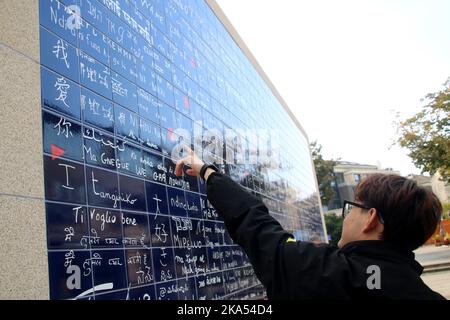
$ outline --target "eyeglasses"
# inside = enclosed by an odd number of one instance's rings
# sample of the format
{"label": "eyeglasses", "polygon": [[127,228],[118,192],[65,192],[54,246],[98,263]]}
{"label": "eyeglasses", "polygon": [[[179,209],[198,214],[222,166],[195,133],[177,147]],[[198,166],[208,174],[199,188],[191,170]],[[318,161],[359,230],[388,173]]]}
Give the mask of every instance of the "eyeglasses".
{"label": "eyeglasses", "polygon": [[[342,212],[342,214],[343,220],[353,208],[354,207],[358,207],[367,210],[369,210],[374,207],[369,207],[365,205],[349,201],[345,200],[344,201]],[[381,214],[377,208],[377,213],[381,223],[384,224],[384,220]]]}

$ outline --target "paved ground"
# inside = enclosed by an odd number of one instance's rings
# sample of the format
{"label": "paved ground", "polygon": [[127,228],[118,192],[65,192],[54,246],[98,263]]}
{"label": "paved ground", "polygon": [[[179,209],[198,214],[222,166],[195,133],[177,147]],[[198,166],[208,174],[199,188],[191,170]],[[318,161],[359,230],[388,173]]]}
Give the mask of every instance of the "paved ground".
{"label": "paved ground", "polygon": [[450,299],[450,246],[443,246],[437,247],[433,245],[428,245],[420,248],[415,251],[416,259],[423,266],[444,265],[448,264],[448,269],[440,271],[434,272],[427,272],[423,273],[421,277],[426,284],[432,289],[437,292],[438,292],[448,299]]}
{"label": "paved ground", "polygon": [[424,273],[422,276],[422,280],[433,290],[440,293],[442,295],[447,299],[450,299],[450,270],[445,270],[447,271],[432,272],[428,273]]}
{"label": "paved ground", "polygon": [[427,245],[429,246],[424,246],[420,248],[415,251],[416,260],[423,265],[427,265],[439,263],[450,262],[450,246],[443,246],[437,247],[433,245]]}

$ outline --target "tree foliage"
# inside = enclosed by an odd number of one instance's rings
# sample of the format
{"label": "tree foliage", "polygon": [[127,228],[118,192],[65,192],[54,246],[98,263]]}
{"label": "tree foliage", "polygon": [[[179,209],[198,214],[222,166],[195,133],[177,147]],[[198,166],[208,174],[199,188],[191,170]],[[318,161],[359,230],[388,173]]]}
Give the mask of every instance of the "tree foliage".
{"label": "tree foliage", "polygon": [[323,218],[325,218],[325,222],[327,230],[327,232],[331,239],[329,243],[332,244],[337,245],[337,244],[341,237],[343,220],[342,218],[333,214],[328,214]]}
{"label": "tree foliage", "polygon": [[409,154],[415,166],[421,169],[422,173],[426,172],[432,175],[439,171],[443,181],[450,182],[450,77],[444,85],[443,89],[434,93],[430,93],[422,100],[425,104],[420,112],[410,118],[396,123],[399,136],[396,142],[402,147],[409,149]]}
{"label": "tree foliage", "polygon": [[315,141],[310,144],[310,145],[317,178],[318,182],[321,201],[323,205],[328,205],[329,201],[333,198],[334,192],[331,184],[334,179],[334,168],[337,162],[333,160],[324,160],[321,152],[322,146]]}

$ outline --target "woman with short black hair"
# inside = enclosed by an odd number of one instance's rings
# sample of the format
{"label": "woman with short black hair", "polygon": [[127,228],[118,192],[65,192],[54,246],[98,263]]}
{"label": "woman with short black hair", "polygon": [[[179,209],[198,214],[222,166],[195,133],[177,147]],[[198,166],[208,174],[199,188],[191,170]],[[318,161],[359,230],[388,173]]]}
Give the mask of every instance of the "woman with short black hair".
{"label": "woman with short black hair", "polygon": [[442,207],[436,196],[431,192],[417,185],[414,181],[395,175],[375,174],[360,182],[355,191],[355,201],[345,201],[343,212],[344,220],[342,234],[338,246],[297,241],[271,216],[263,202],[245,190],[227,176],[220,173],[213,164],[205,164],[189,149],[189,155],[177,162],[176,175],[182,175],[184,166],[188,166],[186,173],[206,180],[208,199],[223,219],[230,235],[235,242],[240,245],[248,256],[258,278],[265,287],[269,298],[276,299],[445,299],[441,295],[431,290],[420,278],[423,268],[415,259],[412,251],[426,242],[437,228],[442,212]]}

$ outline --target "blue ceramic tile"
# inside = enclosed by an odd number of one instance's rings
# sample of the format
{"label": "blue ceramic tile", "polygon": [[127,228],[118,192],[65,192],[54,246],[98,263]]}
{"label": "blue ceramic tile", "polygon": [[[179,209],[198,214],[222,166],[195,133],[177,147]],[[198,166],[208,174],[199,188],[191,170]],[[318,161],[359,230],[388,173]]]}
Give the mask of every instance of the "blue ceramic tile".
{"label": "blue ceramic tile", "polygon": [[182,91],[180,92],[187,93],[188,89],[185,80],[186,75],[177,67],[173,66],[172,69],[173,74],[172,75],[173,85],[178,89]]}
{"label": "blue ceramic tile", "polygon": [[174,265],[177,278],[185,278],[190,277],[195,275],[194,266],[195,268],[195,263],[194,258],[195,259],[192,254],[192,250],[188,250],[176,248],[174,250]]}
{"label": "blue ceramic tile", "polygon": [[207,250],[208,262],[208,268],[209,272],[213,272],[222,270],[223,266],[222,267],[222,263],[224,256],[224,255],[220,247],[207,247],[206,250]]}
{"label": "blue ceramic tile", "polygon": [[176,3],[172,2],[168,2],[165,7],[165,12],[168,26],[170,26],[175,25],[173,26],[179,25],[175,22],[178,22],[181,18],[178,7],[177,8]]}
{"label": "blue ceramic tile", "polygon": [[112,70],[117,72],[130,81],[134,82],[136,79],[137,73],[136,69],[139,64],[137,58],[130,52],[126,50],[114,42],[112,41],[110,42],[111,68]]}
{"label": "blue ceramic tile", "polygon": [[121,196],[119,195],[118,182],[117,174],[112,172],[94,168],[87,166],[86,169],[87,193],[88,197],[88,203],[89,205],[105,207],[116,209],[120,209]]}
{"label": "blue ceramic tile", "polygon": [[194,247],[191,251],[192,261],[193,259],[194,271],[195,275],[199,275],[206,274],[208,265],[207,254],[206,248],[202,247]]}
{"label": "blue ceramic tile", "polygon": [[163,32],[167,31],[166,30],[165,19],[164,0],[154,0],[150,1],[137,1],[137,8],[145,15],[155,23],[156,27]]}
{"label": "blue ceramic tile", "polygon": [[66,78],[51,71],[41,66],[41,92],[42,106],[53,109],[80,120],[80,86]]}
{"label": "blue ceramic tile", "polygon": [[113,100],[118,103],[132,111],[138,113],[137,94],[137,89],[136,85],[122,77],[117,73],[113,72],[112,77],[112,86]]}
{"label": "blue ceramic tile", "polygon": [[217,124],[218,122],[216,118],[209,112],[205,110],[204,109],[202,113],[203,117],[203,124],[206,129],[217,129]]}
{"label": "blue ceramic tile", "polygon": [[178,291],[178,299],[181,300],[196,300],[197,298],[195,283],[195,278],[190,278],[186,279],[180,279],[177,281]]}
{"label": "blue ceramic tile", "polygon": [[175,247],[186,249],[191,248],[192,242],[190,236],[190,232],[193,228],[191,219],[185,218],[186,217],[171,216],[170,218],[172,235],[173,245]]}
{"label": "blue ceramic tile", "polygon": [[174,105],[176,110],[188,116],[190,116],[190,101],[188,95],[176,88],[174,88]]}
{"label": "blue ceramic tile", "polygon": [[[127,49],[131,53],[138,57],[140,56],[140,48],[138,44],[138,38],[139,36],[134,33],[131,28],[127,26],[124,22],[119,19],[116,14],[111,11],[108,17],[108,27],[109,31],[108,34],[111,39],[122,47]],[[100,0],[103,2],[104,0]]]}
{"label": "blue ceramic tile", "polygon": [[162,283],[160,283],[155,285],[156,289],[156,296],[157,300],[177,300],[178,298],[178,287],[177,282],[176,280],[168,282]]}
{"label": "blue ceramic tile", "polygon": [[154,285],[150,285],[146,286],[137,288],[130,288],[128,291],[127,300],[156,300],[155,287]]}
{"label": "blue ceramic tile", "polygon": [[195,278],[196,282],[198,298],[199,300],[206,299],[210,300],[211,299],[219,299],[225,295],[224,282],[224,278],[222,272],[217,273],[198,276]]}
{"label": "blue ceramic tile", "polygon": [[88,213],[90,224],[90,240],[91,248],[118,248],[122,247],[122,217],[120,212],[115,210],[105,209],[93,207],[88,207]]}
{"label": "blue ceramic tile", "polygon": [[[182,49],[182,48],[178,46],[175,43],[176,49],[173,50],[174,55],[173,56],[173,65],[178,69],[179,69],[180,73],[175,72],[181,76],[177,79],[183,82],[183,87],[179,86],[180,89],[183,89],[183,91],[187,92],[188,88],[186,81],[187,76],[186,75],[185,61],[186,57],[185,53]],[[180,84],[179,82],[176,83]]]}
{"label": "blue ceramic tile", "polygon": [[169,82],[163,78],[157,74],[156,78],[158,94],[157,97],[165,103],[172,107],[174,106],[174,104],[173,85]]}
{"label": "blue ceramic tile", "polygon": [[111,73],[110,69],[85,53],[80,50],[80,83],[96,93],[101,95],[109,99],[112,99]]}
{"label": "blue ceramic tile", "polygon": [[163,161],[161,156],[154,153],[149,152],[145,151],[142,151],[141,163],[145,171],[145,179],[154,182],[166,183],[166,171],[164,167]]}
{"label": "blue ceramic tile", "polygon": [[140,118],[140,130],[139,132],[140,140],[144,147],[149,148],[160,153],[161,149],[161,130],[159,126],[150,121],[145,120],[144,118]]}
{"label": "blue ceramic tile", "polygon": [[41,27],[40,30],[40,60],[41,64],[78,83],[79,76],[78,65],[78,57],[76,48],[71,45],[65,40],[58,37]]}
{"label": "blue ceramic tile", "polygon": [[136,84],[140,87],[149,92],[150,92],[156,96],[157,95],[156,80],[156,74],[152,68],[144,63],[140,62],[136,64]]}
{"label": "blue ceramic tile", "polygon": [[153,56],[153,61],[152,68],[163,78],[169,82],[172,82],[172,67],[170,61],[157,51],[154,51]]}
{"label": "blue ceramic tile", "polygon": [[197,68],[198,81],[199,85],[203,88],[206,88],[209,92],[209,88],[208,87],[210,83],[209,84],[210,79],[209,79],[207,74],[204,69]]}
{"label": "blue ceramic tile", "polygon": [[98,293],[102,293],[106,287],[110,290],[115,290],[127,288],[126,277],[126,261],[124,257],[124,250],[93,250],[90,261],[87,263],[88,267],[92,269],[95,288],[94,287],[94,292]]}
{"label": "blue ceramic tile", "polygon": [[215,226],[214,227],[215,233],[220,244],[223,245],[227,244],[226,241],[227,230],[225,224],[222,222],[215,222]]}
{"label": "blue ceramic tile", "polygon": [[93,129],[94,128],[84,127],[84,131],[83,135],[84,139],[84,155],[86,163],[88,164],[97,166],[112,170],[116,170],[117,162],[115,155],[115,149],[123,147],[116,144],[114,137],[103,133],[101,131]]}
{"label": "blue ceramic tile", "polygon": [[80,28],[78,31],[78,45],[81,50],[105,65],[109,65],[110,61],[110,57],[108,39],[105,35],[96,28],[89,22],[82,20]]}
{"label": "blue ceramic tile", "polygon": [[[116,154],[117,162],[117,166],[120,172],[136,175],[144,178],[145,171],[144,173],[143,168],[141,162],[141,149],[136,145],[134,145],[128,142],[123,142],[123,149],[117,149]],[[122,140],[117,139],[118,142]]]}
{"label": "blue ceramic tile", "polygon": [[[152,46],[152,41],[148,41],[142,37],[138,36],[137,39],[137,45],[139,49],[140,49],[139,54],[136,55],[139,60],[148,67],[151,68],[153,61],[153,54],[154,50]],[[150,38],[152,38],[152,36],[150,33]]]}
{"label": "blue ceramic tile", "polygon": [[43,111],[43,133],[44,151],[52,156],[53,159],[62,157],[80,161],[83,161],[82,144],[82,136],[81,125],[80,125],[65,117]]}
{"label": "blue ceramic tile", "polygon": [[102,301],[119,300],[129,300],[126,298],[130,296],[129,295],[130,290],[128,289],[124,289],[126,290],[121,290],[112,292],[108,292],[108,290],[102,291],[97,291],[97,292],[94,298],[96,300]]}
{"label": "blue ceramic tile", "polygon": [[46,199],[49,200],[81,204],[86,204],[85,184],[84,166],[74,162],[65,161],[58,158],[51,159],[53,158],[49,156],[44,156],[44,171],[45,191]]}
{"label": "blue ceramic tile", "polygon": [[202,214],[201,210],[200,197],[198,194],[186,191],[185,194],[186,201],[187,207],[186,207],[188,215],[188,217],[194,218],[198,218],[200,219]]}
{"label": "blue ceramic tile", "polygon": [[98,29],[105,34],[109,33],[108,32],[108,18],[109,14],[107,9],[97,0],[79,0],[80,6],[81,17],[92,24]]}
{"label": "blue ceramic tile", "polygon": [[165,105],[164,103],[160,105],[159,110],[160,122],[162,127],[167,129],[171,129],[174,130],[179,127],[179,118],[176,118],[180,115],[176,112],[177,111],[166,104]]}
{"label": "blue ceramic tile", "polygon": [[[149,19],[136,8],[137,5],[136,0],[124,0],[122,6],[123,16],[124,20],[132,29],[136,34],[142,37],[148,41],[150,41],[150,33],[149,29],[152,27]],[[124,9],[124,4],[126,5],[125,10]],[[127,16],[125,12],[128,14]]]}
{"label": "blue ceramic tile", "polygon": [[205,238],[204,235],[204,222],[203,220],[191,219],[192,223],[192,230],[190,231],[190,235],[192,242],[193,246],[199,247],[200,246],[205,246],[206,244]]}
{"label": "blue ceramic tile", "polygon": [[193,124],[192,119],[180,113],[179,114],[178,118],[179,120],[179,127],[184,130],[179,131],[181,132],[176,131],[176,133],[182,136],[184,136],[188,139],[192,139],[190,138],[193,137]]}
{"label": "blue ceramic tile", "polygon": [[194,101],[198,103],[197,96],[198,98],[198,93],[200,89],[198,85],[191,79],[189,77],[185,77],[185,81],[187,88],[187,93],[190,98]]}
{"label": "blue ceramic tile", "polygon": [[82,239],[89,234],[87,215],[87,208],[83,206],[65,205],[46,202],[47,228],[47,245],[49,249],[85,249],[89,248],[89,244],[84,242]]}
{"label": "blue ceramic tile", "polygon": [[[238,247],[234,246],[222,246],[221,249],[223,253],[223,257],[222,264],[223,270],[227,269],[231,269],[235,268],[239,266],[239,261],[235,259],[233,253],[236,249]],[[240,258],[240,261],[242,261],[242,258]]]}
{"label": "blue ceramic tile", "polygon": [[114,132],[114,111],[113,104],[109,100],[105,99],[89,90],[82,88],[81,93],[81,106],[83,111],[84,121],[111,132]]}
{"label": "blue ceramic tile", "polygon": [[144,180],[132,178],[124,175],[119,175],[119,181],[121,196],[121,208],[125,210],[140,211],[146,211],[145,184]]}
{"label": "blue ceramic tile", "polygon": [[155,286],[153,285],[148,285],[142,287],[129,289],[128,295],[127,296],[127,300],[156,300],[155,290]]}
{"label": "blue ceramic tile", "polygon": [[150,249],[125,249],[127,266],[128,282],[131,287],[137,286],[146,285],[150,284],[154,282],[154,276],[152,258]]}
{"label": "blue ceramic tile", "polygon": [[236,262],[238,267],[244,266],[244,262],[243,264],[245,254],[243,250],[238,246],[236,246],[235,246],[233,251],[232,249],[232,257],[235,262]]}
{"label": "blue ceramic tile", "polygon": [[121,136],[138,142],[139,134],[139,118],[137,114],[117,105],[115,105],[115,119],[116,133]]}
{"label": "blue ceramic tile", "polygon": [[157,29],[154,29],[152,33],[154,37],[154,41],[153,45],[156,50],[163,55],[167,57],[169,53],[168,50],[167,43],[168,42],[164,40],[165,36],[162,32]]}
{"label": "blue ceramic tile", "polygon": [[146,91],[139,88],[138,91],[138,100],[139,114],[146,119],[151,121],[159,125],[160,123],[159,106],[160,108],[161,103],[156,97]]}
{"label": "blue ceramic tile", "polygon": [[167,189],[168,199],[168,205],[170,214],[173,215],[185,217],[187,216],[187,210],[186,212],[187,205],[184,192],[183,190],[168,187]]}
{"label": "blue ceramic tile", "polygon": [[185,65],[186,71],[186,75],[190,78],[197,83],[198,83],[197,66],[196,58],[188,53],[186,55]]}
{"label": "blue ceramic tile", "polygon": [[148,212],[158,214],[168,214],[167,193],[166,186],[146,181],[145,183],[146,185],[147,207]]}
{"label": "blue ceramic tile", "polygon": [[165,33],[168,37],[168,38],[174,46],[179,46],[181,41],[182,35],[181,31],[180,30],[176,24],[171,20],[170,19],[166,19],[166,22],[167,32],[162,32]]}
{"label": "blue ceramic tile", "polygon": [[172,157],[172,152],[177,145],[178,145],[180,138],[174,133],[173,129],[169,129],[161,128],[161,152],[164,156],[171,157]]}
{"label": "blue ceramic tile", "polygon": [[165,56],[172,64],[175,60],[174,57],[175,53],[175,49],[174,51],[175,45],[170,39],[167,35],[164,35],[163,41],[166,49],[166,53]]}
{"label": "blue ceramic tile", "polygon": [[170,224],[170,218],[166,216],[158,215],[154,215],[150,214],[149,217],[149,222],[151,237],[152,247],[172,247],[172,242]]}
{"label": "blue ceramic tile", "polygon": [[77,36],[78,28],[81,24],[81,20],[74,9],[75,7],[72,3],[67,6],[58,1],[50,0],[39,0],[39,8],[40,24],[57,35],[77,47]]}
{"label": "blue ceramic tile", "polygon": [[175,279],[176,276],[174,266],[174,257],[173,253],[172,248],[158,248],[152,250],[154,266],[155,270],[155,282],[166,282]]}
{"label": "blue ceramic tile", "polygon": [[205,274],[206,270],[207,260],[206,252],[205,248],[194,248],[190,250],[181,249],[175,248],[174,251],[175,256],[174,257],[176,273],[178,278],[184,278],[192,276],[197,275]]}
{"label": "blue ceramic tile", "polygon": [[69,11],[70,10],[78,14],[78,12],[76,8],[72,7],[73,6],[78,6],[79,4],[79,0],[58,0],[67,7],[69,7]]}
{"label": "blue ceramic tile", "polygon": [[122,211],[122,219],[124,239],[123,244],[124,242],[125,247],[135,247],[147,248],[151,246],[150,241],[150,236],[148,220],[148,215],[143,214],[139,214],[128,212]]}
{"label": "blue ceramic tile", "polygon": [[242,270],[229,270],[231,271],[224,272],[225,280],[226,278],[225,287],[225,293],[228,295],[243,289],[240,283],[242,280]]}
{"label": "blue ceramic tile", "polygon": [[65,250],[67,251],[53,252],[48,252],[50,299],[54,300],[83,298],[92,294],[93,283],[92,280],[92,270],[89,265],[90,257],[89,251]]}
{"label": "blue ceramic tile", "polygon": [[210,221],[204,221],[203,226],[203,236],[205,240],[205,245],[208,247],[214,247],[220,245],[218,238],[214,231],[215,223],[216,222]]}

